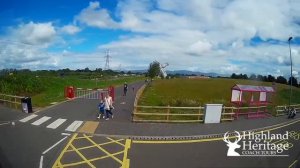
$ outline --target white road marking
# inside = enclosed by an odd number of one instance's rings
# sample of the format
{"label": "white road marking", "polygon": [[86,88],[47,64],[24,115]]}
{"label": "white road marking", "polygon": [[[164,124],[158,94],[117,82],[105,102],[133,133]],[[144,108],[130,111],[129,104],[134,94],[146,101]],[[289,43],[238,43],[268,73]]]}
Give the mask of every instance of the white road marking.
{"label": "white road marking", "polygon": [[40,125],[50,119],[52,117],[43,116],[45,117],[43,117],[36,121],[31,124],[33,125],[37,125],[35,126]]}
{"label": "white road marking", "polygon": [[18,121],[22,122],[26,122],[38,116],[38,115],[33,114],[31,115],[26,117]]}
{"label": "white road marking", "polygon": [[74,132],[80,127],[83,122],[84,121],[76,121],[78,120],[74,121],[71,125],[68,126],[70,127],[67,127],[66,131]]}
{"label": "white road marking", "polygon": [[72,134],[67,133],[63,133],[60,135],[64,135],[69,136]]}
{"label": "white road marking", "polygon": [[43,154],[40,158],[40,161],[39,168],[42,168],[43,166]]}
{"label": "white road marking", "polygon": [[62,119],[60,118],[58,119],[47,126],[47,128],[55,129],[65,122],[66,120],[67,119]]}
{"label": "white road marking", "polygon": [[1,123],[0,126],[3,125],[10,124],[10,122],[4,122],[6,123]]}
{"label": "white road marking", "polygon": [[65,140],[68,136],[66,136],[60,140],[49,148],[42,153],[43,155],[50,151],[52,149],[60,143]]}

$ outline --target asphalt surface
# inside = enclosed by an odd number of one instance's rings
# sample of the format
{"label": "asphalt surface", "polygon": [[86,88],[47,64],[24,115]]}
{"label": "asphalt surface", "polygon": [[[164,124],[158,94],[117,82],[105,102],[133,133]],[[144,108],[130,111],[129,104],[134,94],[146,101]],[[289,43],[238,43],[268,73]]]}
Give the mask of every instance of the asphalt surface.
{"label": "asphalt surface", "polygon": [[[130,150],[129,157],[131,160],[131,167],[134,168],[144,167],[142,168],[165,167],[179,168],[184,167],[192,168],[209,167],[273,167],[289,167],[295,160],[299,159],[300,153],[300,140],[289,137],[289,141],[285,141],[294,145],[286,154],[290,155],[285,157],[262,157],[264,156],[256,157],[230,157],[226,156],[228,147],[227,147],[225,142],[221,140],[217,140],[206,142],[200,142],[182,143],[181,144],[179,140],[178,143],[174,144],[171,142],[166,144],[154,143],[147,144],[141,143],[133,143]],[[295,124],[276,130],[270,132],[273,133],[279,133],[283,134],[287,131],[296,131],[300,134],[299,123]],[[237,152],[241,152],[241,150],[237,150]]]}
{"label": "asphalt surface", "polygon": [[[182,124],[136,123],[131,123],[131,116],[135,95],[138,88],[142,86],[143,82],[133,84],[129,84],[129,88],[127,96],[123,96],[122,88],[116,88],[116,94],[114,114],[114,118],[108,121],[96,119],[98,108],[97,110],[98,100],[77,99],[59,104],[36,113],[39,117],[52,117],[42,125],[36,126],[29,123],[23,123],[18,121],[29,115],[21,112],[0,106],[0,167],[39,167],[41,162],[41,155],[43,158],[43,167],[52,167],[58,160],[65,164],[78,164],[74,167],[90,167],[89,163],[93,164],[97,167],[120,167],[123,163],[122,157],[125,155],[125,146],[126,137],[137,136],[145,136],[150,137],[155,136],[187,136],[196,135],[219,134],[229,131],[240,131],[273,126],[277,124],[294,121],[286,119],[286,116],[260,119],[239,120],[231,122],[216,124]],[[256,157],[252,158],[240,157],[226,157],[227,147],[223,141],[194,142],[178,143],[140,143],[135,140],[131,140],[131,146],[128,150],[127,158],[130,159],[130,167],[207,167],[289,167],[293,162],[295,167],[299,166],[300,140],[290,140],[294,146],[289,151],[289,157],[280,158],[264,157]],[[71,132],[66,132],[65,128],[76,120],[100,122],[95,132],[89,139],[84,136],[85,134],[80,133],[76,136],[82,136],[85,138],[73,139],[74,134]],[[300,122],[273,130],[275,132],[295,131],[300,133]],[[44,127],[59,118],[66,119],[64,123],[56,129],[51,129]],[[122,150],[122,146],[124,149],[123,153],[118,153],[118,159],[113,158],[110,154]],[[88,158],[79,157],[78,151]],[[62,142],[52,148],[50,148],[60,141]],[[119,140],[123,145],[114,142]],[[62,133],[68,133],[72,135],[62,135]],[[16,125],[11,125],[13,120]],[[299,120],[299,114],[295,120]],[[43,154],[49,148],[50,150]],[[133,92],[132,87],[135,88]],[[107,159],[100,159],[103,157]]]}

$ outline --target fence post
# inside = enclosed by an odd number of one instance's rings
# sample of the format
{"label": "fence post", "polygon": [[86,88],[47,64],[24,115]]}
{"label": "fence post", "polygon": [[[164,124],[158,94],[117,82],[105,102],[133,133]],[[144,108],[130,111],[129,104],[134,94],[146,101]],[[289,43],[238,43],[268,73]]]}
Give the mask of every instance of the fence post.
{"label": "fence post", "polygon": [[198,120],[200,120],[201,114],[201,106],[199,106],[199,113]]}
{"label": "fence post", "polygon": [[167,110],[167,121],[169,121],[170,108],[170,105],[166,106],[168,107]]}
{"label": "fence post", "polygon": [[14,100],[15,104],[15,109],[17,109],[17,102],[16,104],[17,101],[15,96]]}

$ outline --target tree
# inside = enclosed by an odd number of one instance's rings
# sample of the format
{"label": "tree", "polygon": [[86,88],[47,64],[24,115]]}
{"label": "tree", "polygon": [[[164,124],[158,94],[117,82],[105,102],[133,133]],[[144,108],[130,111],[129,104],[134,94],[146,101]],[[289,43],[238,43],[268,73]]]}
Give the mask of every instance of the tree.
{"label": "tree", "polygon": [[274,82],[275,81],[275,77],[271,75],[268,75],[267,80],[269,82]]}
{"label": "tree", "polygon": [[[298,82],[296,78],[294,77],[292,77],[292,85],[298,87]],[[290,76],[288,83],[290,86],[291,82],[291,78]]]}
{"label": "tree", "polygon": [[147,73],[147,77],[148,76],[152,79],[157,76],[159,75],[160,71],[160,63],[156,61],[152,61],[154,62],[150,63],[149,68]]}
{"label": "tree", "polygon": [[234,72],[231,76],[232,79],[236,79],[237,77],[237,76]]}
{"label": "tree", "polygon": [[278,76],[276,80],[276,83],[287,84],[287,79],[282,76]]}
{"label": "tree", "polygon": [[248,79],[248,78],[247,74],[243,74],[242,77],[242,79]]}
{"label": "tree", "polygon": [[250,77],[251,80],[256,80],[256,75],[255,74],[251,74]]}
{"label": "tree", "polygon": [[263,81],[263,76],[261,75],[257,75],[257,80],[259,81]]}
{"label": "tree", "polygon": [[90,72],[89,68],[87,66],[84,70],[84,72]]}

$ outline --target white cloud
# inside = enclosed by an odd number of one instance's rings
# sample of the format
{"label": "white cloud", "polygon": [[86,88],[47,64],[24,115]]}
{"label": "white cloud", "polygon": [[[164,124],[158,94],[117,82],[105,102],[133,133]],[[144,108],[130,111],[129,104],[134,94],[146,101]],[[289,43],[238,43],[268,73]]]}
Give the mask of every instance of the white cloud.
{"label": "white cloud", "polygon": [[63,26],[61,29],[62,32],[68,34],[73,35],[81,31],[82,30],[78,27],[73,25],[65,25],[67,26]]}
{"label": "white cloud", "polygon": [[79,22],[87,25],[88,26],[96,27],[101,28],[115,28],[117,25],[115,21],[110,17],[109,11],[100,7],[100,3],[98,2],[90,2],[88,7],[84,9],[75,17],[75,21],[79,21]]}
{"label": "white cloud", "polygon": [[[286,41],[289,36],[300,37],[300,2],[293,0],[221,0],[207,0],[203,1],[195,0],[184,1],[180,0],[156,0],[152,1],[138,0],[122,0],[117,2],[115,11],[110,11],[102,7],[99,2],[91,2],[74,17],[74,24],[64,26],[61,30],[66,33],[74,34],[80,31],[89,31],[89,27],[99,28],[99,32],[104,29],[124,30],[129,33],[104,44],[98,45],[98,50],[85,53],[76,53],[70,49],[60,52],[65,57],[59,60],[58,66],[72,66],[76,69],[88,67],[103,67],[105,63],[103,59],[99,59],[99,55],[104,55],[104,50],[110,49],[112,54],[112,67],[117,67],[121,64],[125,68],[135,69],[139,67],[147,68],[149,63],[154,60],[171,63],[168,69],[191,69],[206,72],[229,73],[257,73],[265,75],[269,73],[285,75],[289,73],[289,49]],[[24,42],[32,44],[44,44],[43,50],[57,40],[57,33],[51,22],[45,23],[24,24],[15,29],[16,39],[20,39]],[[292,54],[295,71],[300,72],[300,46],[291,42]],[[83,41],[82,45],[89,44],[89,39],[78,35],[78,39],[67,39],[66,46],[70,45],[71,40],[79,43]],[[44,30],[39,33],[39,29],[33,29],[39,25]],[[77,27],[84,25],[85,29]],[[64,41],[62,36],[60,41]],[[24,33],[21,33],[24,28]]]}
{"label": "white cloud", "polygon": [[222,74],[226,74],[237,73],[237,74],[244,73],[245,69],[245,68],[240,67],[236,65],[230,65],[230,64],[225,66],[219,67],[221,68],[221,72]]}
{"label": "white cloud", "polygon": [[54,27],[51,22],[42,23],[38,23],[30,22],[26,24],[20,24],[17,28],[13,28],[11,34],[12,32],[11,36],[14,41],[18,41],[24,43],[32,45],[47,45],[51,43],[55,39],[56,31]]}
{"label": "white cloud", "polygon": [[54,68],[58,66],[59,57],[52,55],[47,52],[47,48],[56,42],[57,38],[57,33],[54,27],[51,22],[39,23],[30,22],[25,24],[21,24],[15,27],[10,28],[9,34],[3,37],[0,42],[1,43],[0,50],[0,64],[4,64],[6,68],[27,68],[25,69]]}
{"label": "white cloud", "polygon": [[[132,0],[124,0],[118,2],[115,13],[109,12],[101,7],[98,2],[91,2],[88,7],[82,10],[75,20],[85,24],[89,26],[101,28],[112,28],[132,31],[133,35],[124,37],[98,47],[102,50],[109,49],[116,52],[115,57],[128,66],[134,67],[138,64],[146,64],[154,60],[158,60],[171,63],[169,68],[178,69],[186,69],[190,67],[198,67],[198,70],[203,71],[229,72],[238,71],[245,73],[265,73],[269,71],[274,71],[274,65],[283,72],[287,72],[289,61],[286,51],[286,46],[282,44],[275,45],[266,43],[255,45],[249,45],[252,38],[258,37],[264,40],[271,39],[287,41],[285,40],[291,33],[295,36],[300,35],[299,30],[299,25],[295,24],[296,18],[300,18],[300,14],[294,11],[300,11],[297,7],[298,2],[292,1],[271,0],[261,1],[246,0],[242,1],[232,0],[216,1],[212,0],[206,1],[191,0],[187,1],[175,0],[145,1]],[[147,36],[135,35],[135,33],[146,33]],[[299,47],[295,47],[293,53],[299,50]],[[295,62],[300,62],[300,59],[295,59]],[[119,20],[114,20],[113,16]]]}
{"label": "white cloud", "polygon": [[212,44],[206,41],[202,41],[200,40],[190,46],[188,50],[188,53],[194,55],[201,55],[205,53],[210,51],[212,48]]}
{"label": "white cloud", "polygon": [[299,75],[298,71],[293,70],[292,73],[293,76],[297,78],[299,77]]}

